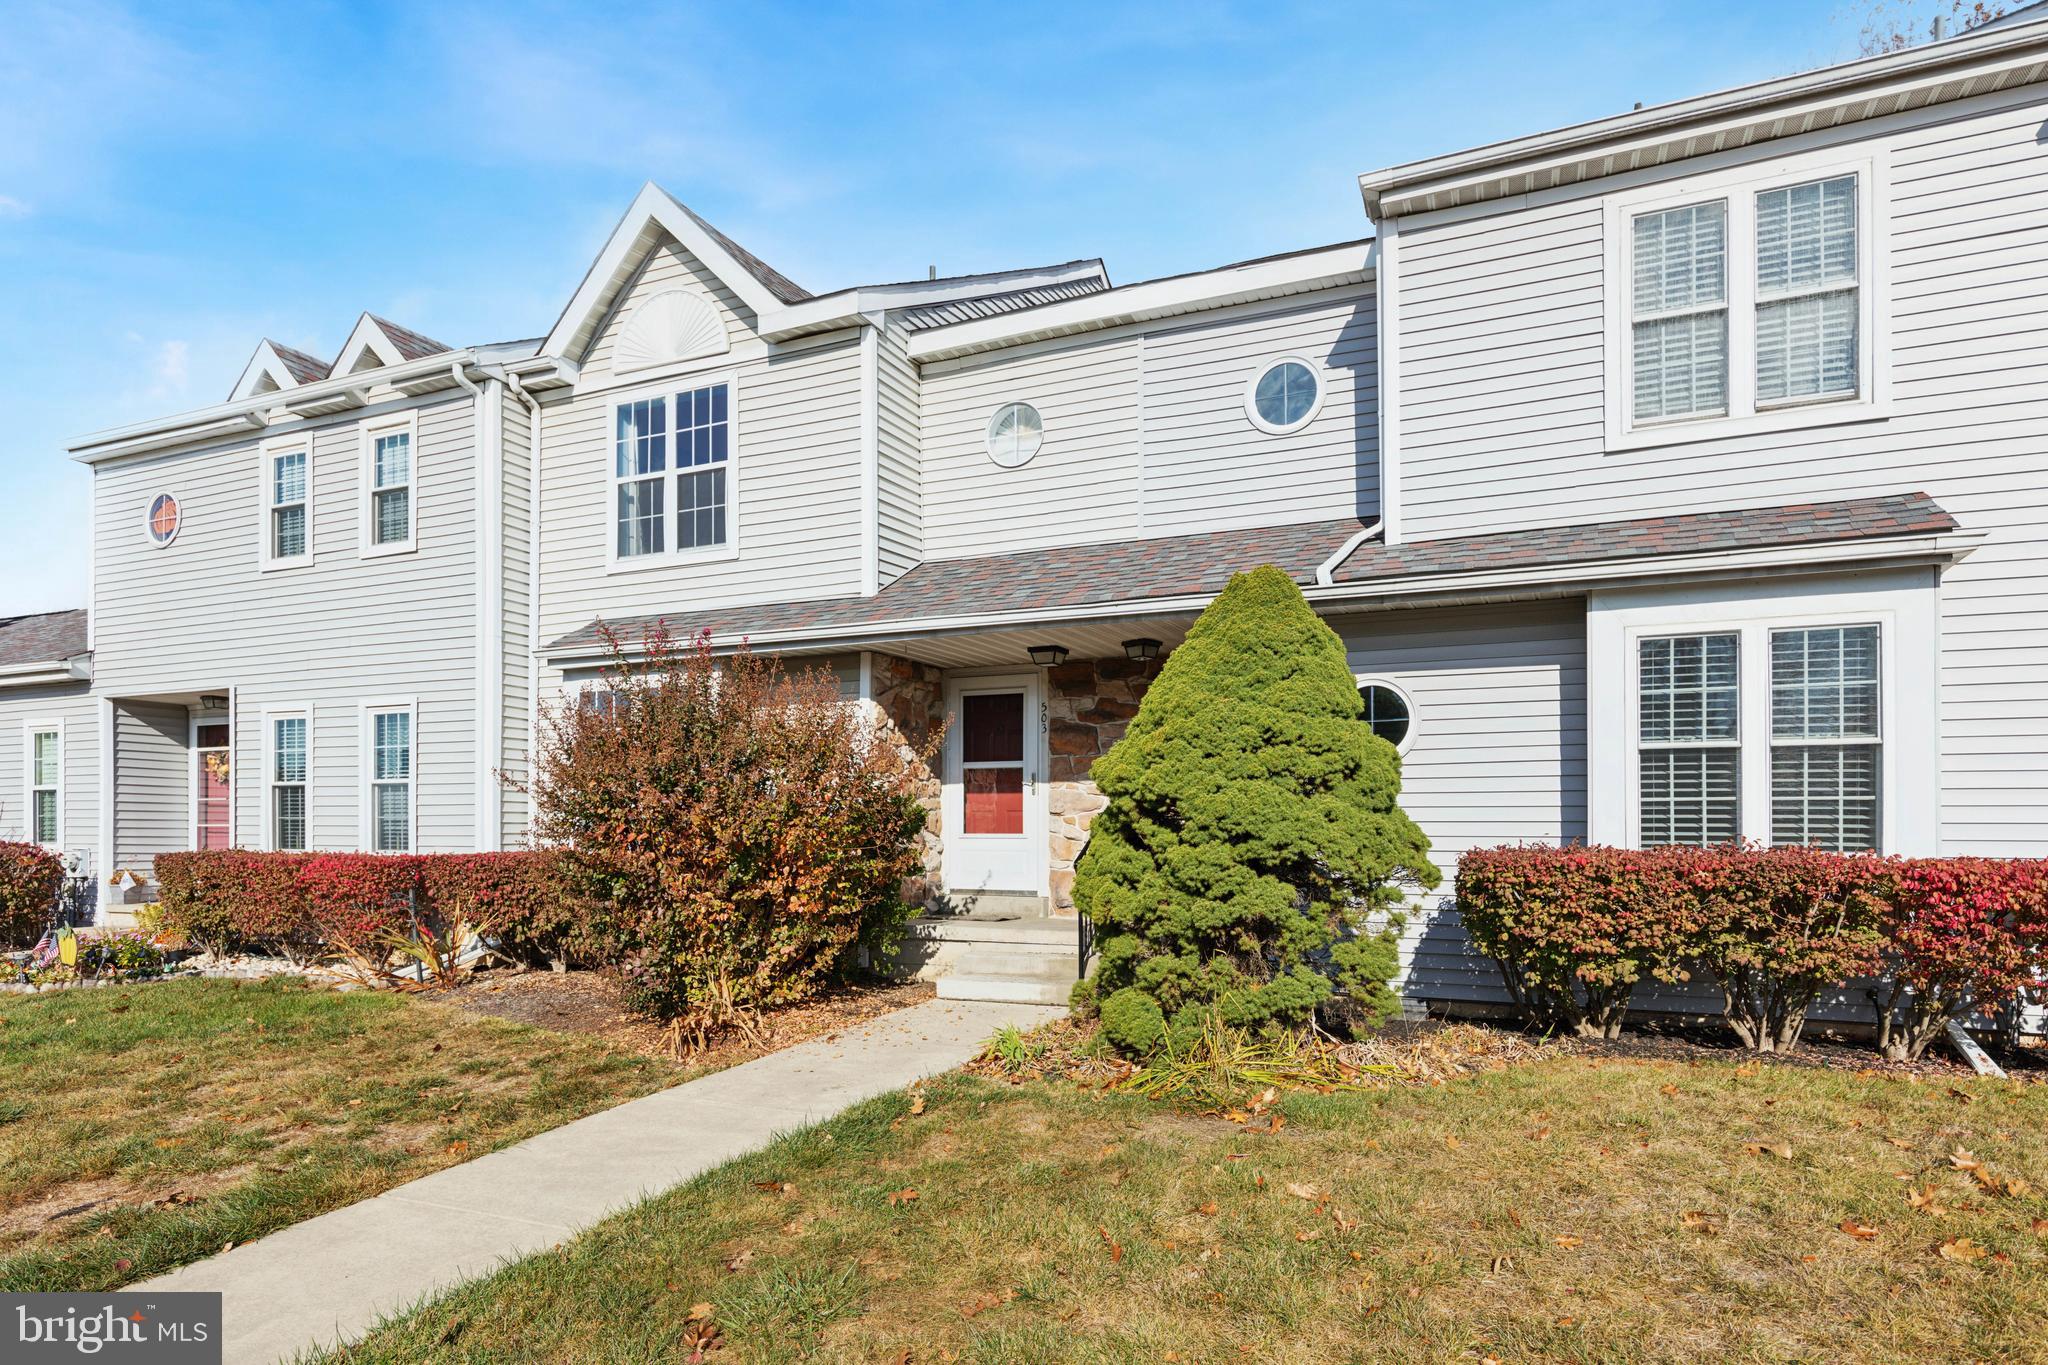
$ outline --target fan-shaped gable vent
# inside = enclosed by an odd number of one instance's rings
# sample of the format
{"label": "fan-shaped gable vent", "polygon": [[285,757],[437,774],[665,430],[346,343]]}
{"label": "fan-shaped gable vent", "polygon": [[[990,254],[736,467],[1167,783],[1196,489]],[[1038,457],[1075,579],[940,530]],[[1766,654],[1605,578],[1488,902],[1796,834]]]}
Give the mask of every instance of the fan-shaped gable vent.
{"label": "fan-shaped gable vent", "polygon": [[723,354],[730,348],[724,320],[713,303],[701,294],[683,288],[660,292],[638,304],[622,329],[615,347],[613,369],[618,372],[629,372],[700,357]]}

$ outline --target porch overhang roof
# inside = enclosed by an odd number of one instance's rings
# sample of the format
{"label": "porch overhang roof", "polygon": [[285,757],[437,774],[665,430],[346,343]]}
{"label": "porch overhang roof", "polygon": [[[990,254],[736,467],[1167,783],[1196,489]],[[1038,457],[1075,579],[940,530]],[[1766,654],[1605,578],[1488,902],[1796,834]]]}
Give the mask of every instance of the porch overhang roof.
{"label": "porch overhang roof", "polygon": [[1968,553],[1977,540],[1923,492],[1865,498],[1542,528],[1385,545],[1371,540],[1357,546],[1319,583],[1317,572],[1365,528],[1357,518],[1037,550],[920,564],[873,596],[750,605],[595,621],[546,645],[542,653],[560,667],[590,666],[611,657],[610,635],[631,655],[659,627],[679,641],[706,631],[715,650],[739,646],[805,653],[893,646],[920,639],[1056,626],[1138,629],[1148,621],[1184,622],[1212,600],[1233,573],[1270,563],[1290,574],[1317,607],[1332,611],[1425,601],[1486,601],[1576,594],[1605,583],[1746,573],[1796,572],[1846,564],[1944,563]]}

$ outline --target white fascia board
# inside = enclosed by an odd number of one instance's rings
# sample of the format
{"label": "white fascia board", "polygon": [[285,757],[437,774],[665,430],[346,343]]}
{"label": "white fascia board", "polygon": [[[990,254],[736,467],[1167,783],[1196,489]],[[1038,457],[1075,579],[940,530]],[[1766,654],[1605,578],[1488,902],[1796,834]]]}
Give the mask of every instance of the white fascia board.
{"label": "white fascia board", "polygon": [[230,402],[238,401],[257,396],[257,386],[267,374],[279,393],[298,387],[298,382],[276,352],[270,341],[266,339],[259,344],[231,392]]}
{"label": "white fascia board", "polygon": [[[1593,157],[1627,163],[1630,156],[1681,135],[1708,140],[1736,130],[1766,114],[1775,122],[1796,123],[1834,108],[1869,105],[1931,85],[1958,85],[1958,98],[1978,91],[1987,78],[2018,72],[2037,80],[2048,57],[2048,21],[2036,21],[1687,99],[1363,174],[1358,179],[1368,212],[1376,220],[1402,212],[1411,200],[1455,195],[1508,178],[1538,174]],[[1387,201],[1400,201],[1389,215]]]}
{"label": "white fascia board", "polygon": [[[1983,533],[1947,533],[1849,542],[1587,562],[1565,566],[1418,575],[1330,585],[1303,585],[1303,594],[1312,605],[1331,608],[1406,600],[1453,599],[1544,589],[1549,594],[1581,592],[1593,587],[1726,575],[1800,573],[1904,563],[1952,563],[1966,556],[1985,538]],[[1203,610],[1215,594],[1186,594],[1177,596],[1128,599],[1042,611],[974,613],[800,629],[710,636],[713,648],[729,649],[745,643],[759,652],[796,644],[812,648],[855,648],[894,638],[1129,617],[1183,615]],[[550,663],[561,668],[584,666],[611,658],[608,647],[595,645],[545,653]]]}
{"label": "white fascia board", "polygon": [[778,308],[760,317],[759,334],[766,340],[780,340],[799,335],[861,325],[885,311],[985,295],[1012,292],[1094,278],[1107,282],[1107,269],[1099,258],[1050,266],[853,288]]}
{"label": "white fascia board", "polygon": [[[206,408],[93,433],[73,440],[66,446],[73,460],[90,465],[144,452],[262,429],[266,424],[265,413],[284,404],[286,397],[268,393]],[[457,362],[468,366],[477,362],[474,349],[462,349],[380,370],[372,377],[342,375],[297,387],[288,394],[290,404],[301,405],[325,398],[340,398],[370,382],[395,384],[449,371]]]}
{"label": "white fascia board", "polygon": [[0,688],[60,684],[90,680],[92,676],[91,655],[80,655],[69,659],[40,661],[0,667]]}
{"label": "white fascia board", "polygon": [[542,353],[565,355],[576,349],[576,336],[610,305],[619,286],[637,265],[635,248],[650,224],[659,225],[708,267],[758,317],[766,317],[785,306],[662,188],[650,181],[644,184],[539,349]]}
{"label": "white fascia board", "polygon": [[376,360],[375,369],[390,368],[404,363],[404,358],[373,316],[365,311],[360,316],[331,371],[333,377],[348,377],[367,352]]}
{"label": "white fascia board", "polygon": [[1363,241],[1159,280],[1137,283],[1042,306],[917,332],[909,340],[910,355],[917,360],[938,360],[1033,339],[1115,326],[1358,281],[1371,275],[1374,265],[1373,242]]}

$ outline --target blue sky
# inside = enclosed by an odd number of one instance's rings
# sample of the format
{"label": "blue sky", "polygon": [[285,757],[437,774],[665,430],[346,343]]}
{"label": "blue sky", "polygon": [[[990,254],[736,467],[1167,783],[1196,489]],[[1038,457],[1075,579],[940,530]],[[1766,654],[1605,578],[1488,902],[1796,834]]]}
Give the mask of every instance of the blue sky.
{"label": "blue sky", "polygon": [[1737,0],[1715,3],[1220,4],[908,5],[339,4],[138,6],[0,2],[0,616],[83,604],[88,475],[64,456],[66,440],[93,430],[222,401],[263,335],[331,359],[364,308],[456,345],[544,333],[640,183],[652,178],[810,289],[1102,255],[1120,282],[1368,234],[1353,177],[1364,170],[1851,57],[1867,7]]}

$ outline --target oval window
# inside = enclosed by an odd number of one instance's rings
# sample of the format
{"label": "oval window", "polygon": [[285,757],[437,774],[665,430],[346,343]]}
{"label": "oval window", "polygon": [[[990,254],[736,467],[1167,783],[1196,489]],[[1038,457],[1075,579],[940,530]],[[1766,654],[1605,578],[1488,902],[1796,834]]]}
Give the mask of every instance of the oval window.
{"label": "oval window", "polygon": [[180,504],[173,494],[161,493],[153,499],[148,512],[146,527],[151,541],[159,547],[167,545],[174,539],[180,528],[182,516]]}
{"label": "oval window", "polygon": [[1038,411],[1030,403],[1012,402],[999,408],[989,423],[986,435],[987,450],[992,460],[1002,468],[1017,468],[1029,462],[1039,450],[1043,441],[1043,425]]}
{"label": "oval window", "polygon": [[1321,388],[1317,372],[1307,361],[1294,357],[1285,357],[1271,363],[1255,376],[1247,395],[1247,412],[1254,424],[1264,431],[1279,433],[1295,430],[1313,418],[1320,404]]}
{"label": "oval window", "polygon": [[1413,719],[1411,704],[1405,694],[1393,686],[1378,681],[1360,685],[1359,692],[1364,705],[1363,718],[1375,734],[1403,752],[1412,733]]}

